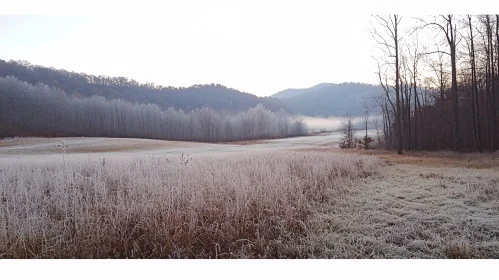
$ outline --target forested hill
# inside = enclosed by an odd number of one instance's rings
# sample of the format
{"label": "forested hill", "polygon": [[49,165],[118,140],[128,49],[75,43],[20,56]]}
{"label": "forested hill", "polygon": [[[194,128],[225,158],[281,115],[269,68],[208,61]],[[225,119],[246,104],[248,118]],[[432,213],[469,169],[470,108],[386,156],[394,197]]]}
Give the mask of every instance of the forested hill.
{"label": "forested hill", "polygon": [[108,100],[121,99],[135,103],[145,104],[150,103],[158,105],[161,109],[165,110],[170,107],[188,112],[194,109],[207,106],[221,113],[235,113],[242,112],[261,104],[272,112],[282,109],[291,114],[299,114],[307,116],[343,116],[347,115],[356,116],[363,115],[363,104],[367,97],[376,93],[380,88],[368,84],[350,83],[334,84],[324,83],[305,89],[290,89],[282,91],[270,97],[259,97],[217,84],[201,85],[195,85],[188,87],[159,86],[152,83],[141,84],[132,79],[121,77],[98,76],[33,65],[25,61],[8,61],[0,60],[0,77],[13,76],[30,84],[42,83],[65,91],[69,97],[90,97],[94,95],[102,96]]}
{"label": "forested hill", "polygon": [[271,96],[284,100],[290,111],[310,116],[343,116],[347,115],[356,116],[362,116],[364,103],[368,98],[377,94],[380,90],[380,87],[368,84],[356,83],[342,83],[338,84],[328,83],[323,83],[312,87],[303,89],[288,89],[277,93]]}
{"label": "forested hill", "polygon": [[8,61],[0,60],[0,77],[14,76],[31,84],[41,83],[64,90],[69,96],[82,97],[89,97],[93,95],[102,96],[109,100],[120,98],[132,102],[157,104],[162,110],[171,107],[187,111],[204,106],[208,106],[220,112],[234,113],[248,110],[249,108],[254,107],[260,103],[273,112],[282,108],[286,111],[290,111],[285,102],[274,98],[262,98],[217,84],[203,85],[196,85],[189,87],[168,87],[158,86],[151,83],[141,84],[134,80],[122,77],[97,76],[32,65],[28,62],[22,61]]}
{"label": "forested hill", "polygon": [[281,99],[285,99],[294,97],[302,94],[311,92],[325,88],[329,87],[336,84],[328,83],[322,83],[309,88],[296,88],[286,89],[272,95],[272,97]]}

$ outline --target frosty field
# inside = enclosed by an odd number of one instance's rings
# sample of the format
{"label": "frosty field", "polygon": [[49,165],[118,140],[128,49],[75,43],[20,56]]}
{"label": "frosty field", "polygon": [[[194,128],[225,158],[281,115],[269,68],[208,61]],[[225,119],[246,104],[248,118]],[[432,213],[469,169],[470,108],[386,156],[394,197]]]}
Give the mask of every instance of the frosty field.
{"label": "frosty field", "polygon": [[210,144],[137,139],[65,138],[65,153],[59,146],[62,139],[12,139],[0,141],[0,257],[6,258],[499,258],[499,160],[497,155],[480,155],[460,156],[435,153],[416,153],[400,156],[385,152],[344,152],[334,147],[340,134],[325,134],[316,136],[222,144]]}

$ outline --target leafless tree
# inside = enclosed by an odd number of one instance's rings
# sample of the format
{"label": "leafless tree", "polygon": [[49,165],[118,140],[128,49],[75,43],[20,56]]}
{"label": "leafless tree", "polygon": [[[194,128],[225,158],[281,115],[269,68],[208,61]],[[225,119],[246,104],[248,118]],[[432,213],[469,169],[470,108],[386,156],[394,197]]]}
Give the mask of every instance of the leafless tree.
{"label": "leafless tree", "polygon": [[434,16],[430,20],[420,19],[423,24],[420,28],[431,27],[435,27],[445,35],[445,38],[449,48],[449,52],[439,51],[450,56],[451,62],[451,87],[453,102],[453,120],[454,118],[453,130],[454,150],[459,151],[460,147],[459,120],[458,108],[459,104],[457,82],[457,72],[456,49],[460,41],[457,39],[458,35],[457,28],[457,22],[454,15],[439,15],[438,17]]}
{"label": "leafless tree", "polygon": [[363,140],[364,146],[364,148],[367,150],[369,147],[368,134],[368,127],[370,114],[372,110],[372,106],[369,101],[371,101],[367,99],[365,100],[364,101],[363,107],[364,115],[365,133],[364,142]]}
{"label": "leafless tree", "polygon": [[342,138],[339,144],[340,148],[347,149],[355,148],[356,146],[355,135],[354,137],[355,131],[353,121],[353,120],[349,114],[347,117],[343,119],[341,133],[342,131]]}
{"label": "leafless tree", "polygon": [[187,113],[170,107],[163,112],[156,104],[134,104],[120,99],[108,100],[100,96],[94,96],[87,98],[70,97],[63,91],[40,84],[34,86],[21,81],[14,77],[0,78],[0,133],[0,137],[27,136],[61,137],[68,136],[109,137],[126,137],[171,140],[214,142],[274,138],[305,135],[308,131],[307,127],[302,118],[288,115],[283,109],[275,113],[260,105],[235,115],[223,115],[208,106],[195,109]]}
{"label": "leafless tree", "polygon": [[379,16],[374,16],[376,27],[373,23],[372,34],[373,38],[380,46],[386,57],[394,59],[395,69],[395,94],[396,98],[395,123],[397,134],[397,150],[398,154],[402,154],[402,137],[401,114],[400,89],[399,45],[402,38],[399,35],[399,27],[402,17],[397,15],[390,15],[385,17]]}

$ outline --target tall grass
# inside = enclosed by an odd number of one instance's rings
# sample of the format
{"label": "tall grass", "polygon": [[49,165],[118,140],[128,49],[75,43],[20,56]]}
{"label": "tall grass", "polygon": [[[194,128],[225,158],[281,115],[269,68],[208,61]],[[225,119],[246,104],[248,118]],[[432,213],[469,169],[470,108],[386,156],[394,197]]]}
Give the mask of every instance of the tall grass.
{"label": "tall grass", "polygon": [[34,163],[14,163],[0,165],[0,257],[9,258],[252,258],[298,257],[300,242],[311,231],[309,220],[325,204],[331,205],[345,194],[357,178],[368,176],[376,172],[379,161],[373,157],[343,154],[326,154],[319,152],[273,152],[271,153],[235,154],[230,156],[164,157],[147,156],[133,159],[116,157],[96,160],[77,161],[68,157],[64,166],[63,160]]}

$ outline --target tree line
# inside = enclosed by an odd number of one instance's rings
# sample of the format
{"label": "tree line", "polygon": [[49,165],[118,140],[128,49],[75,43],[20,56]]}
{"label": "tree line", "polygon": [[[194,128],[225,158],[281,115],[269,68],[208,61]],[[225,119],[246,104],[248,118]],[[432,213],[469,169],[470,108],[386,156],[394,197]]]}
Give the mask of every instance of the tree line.
{"label": "tree line", "polygon": [[384,141],[387,148],[397,149],[399,154],[404,150],[441,150],[445,149],[468,152],[496,151],[499,146],[499,123],[497,114],[499,97],[499,15],[443,15],[412,18],[395,15],[373,16],[371,34],[379,50],[374,57],[377,64],[377,74],[382,90],[381,94],[375,99],[383,117],[383,127]]}
{"label": "tree line", "polygon": [[108,100],[101,96],[95,96],[81,98],[69,96],[63,90],[40,83],[33,85],[22,81],[15,77],[0,78],[0,138],[17,136],[56,137],[111,137],[142,138],[187,141],[216,142],[261,139],[298,136],[307,134],[307,128],[302,119],[289,115],[282,108],[276,112],[270,111],[261,104],[242,112],[235,114],[226,114],[218,112],[210,107],[205,106],[185,112],[181,109],[174,109],[172,106],[163,111],[158,105],[149,103],[145,104],[131,102],[121,99]]}
{"label": "tree line", "polygon": [[260,97],[218,84],[195,85],[188,87],[161,86],[153,83],[140,83],[136,80],[124,77],[112,77],[100,75],[93,75],[34,65],[26,61],[8,61],[0,60],[0,77],[14,76],[33,85],[41,83],[64,90],[69,96],[82,97],[90,97],[94,95],[102,96],[109,100],[122,98],[133,103],[155,103],[164,111],[170,106],[188,111],[207,105],[217,111],[227,113],[235,113],[247,110],[261,103],[270,110],[275,112],[282,108],[288,112],[293,113],[283,100],[266,97]]}

